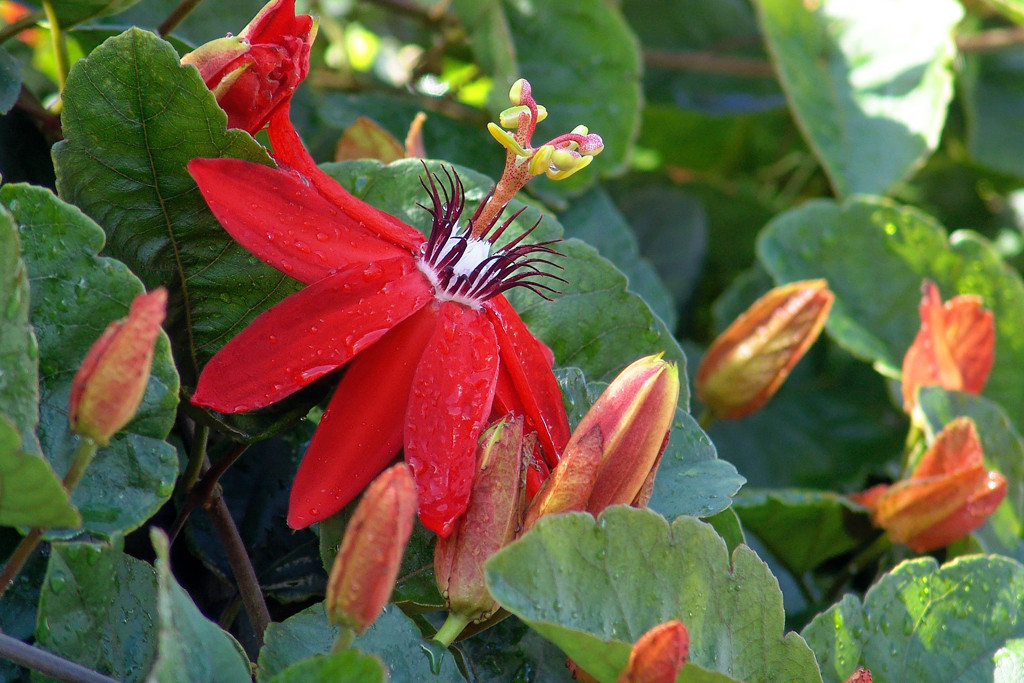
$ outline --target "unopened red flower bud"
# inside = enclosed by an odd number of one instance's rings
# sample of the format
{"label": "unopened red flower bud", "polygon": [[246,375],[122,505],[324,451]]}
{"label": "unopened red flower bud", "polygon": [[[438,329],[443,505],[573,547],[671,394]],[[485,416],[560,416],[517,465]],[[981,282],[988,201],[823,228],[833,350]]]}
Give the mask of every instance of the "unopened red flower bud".
{"label": "unopened red flower bud", "polygon": [[477,465],[469,507],[450,536],[439,539],[435,548],[434,567],[438,588],[448,604],[450,612],[461,616],[466,623],[486,619],[499,607],[486,588],[484,564],[493,554],[515,539],[521,528],[525,504],[525,458],[528,454],[524,448],[523,419],[518,417],[504,419],[486,431],[481,437],[477,453]]}
{"label": "unopened red flower bud", "polygon": [[758,300],[726,329],[712,344],[702,359],[695,378],[697,396],[716,417],[722,419],[736,419],[754,412],[764,405],[779,388],[793,367],[820,334],[834,300],[825,280],[810,280],[787,284],[773,289]]}
{"label": "unopened red flower bud", "polygon": [[981,298],[974,295],[959,295],[944,303],[935,284],[925,279],[920,307],[921,326],[917,336],[905,355],[902,370],[902,389],[905,411],[911,414],[916,404],[916,391],[919,386],[940,386],[948,390],[978,394],[985,385],[994,361],[995,343],[994,314],[983,307]]}
{"label": "unopened red flower bud", "polygon": [[633,362],[612,381],[581,421],[573,433],[558,464],[534,499],[527,513],[525,525],[528,529],[542,516],[574,510],[584,510],[596,515],[611,504],[645,505],[649,496],[654,473],[667,440],[675,414],[679,391],[679,381],[677,367],[658,356],[649,356]]}
{"label": "unopened red flower bud", "polygon": [[104,445],[131,420],[137,411],[149,380],[156,339],[165,316],[167,293],[162,287],[136,297],[126,318],[112,322],[88,351],[72,382],[69,400],[69,417],[72,430]]}
{"label": "unopened red flower bud", "polygon": [[314,22],[309,15],[295,15],[294,0],[271,0],[237,36],[230,36],[209,42],[182,57],[181,63],[196,66],[208,88],[214,92],[218,102],[228,115],[228,128],[241,128],[253,135],[266,126],[272,114],[280,107],[286,106],[295,90],[308,73],[310,47],[315,36]]}
{"label": "unopened red flower bud", "polygon": [[1000,473],[985,469],[981,444],[973,421],[965,416],[952,421],[942,430],[914,468],[909,478],[890,485],[879,485],[850,497],[870,510],[874,524],[885,530],[892,541],[905,544],[917,552],[925,552],[943,547],[981,526],[1004,499],[1007,491],[1007,481]]}
{"label": "unopened red flower bud", "polygon": [[351,629],[358,634],[362,633],[374,622],[389,600],[412,529],[417,507],[416,484],[406,464],[398,464],[380,474],[365,491],[347,527],[328,579],[325,604],[329,620]]}
{"label": "unopened red flower bud", "polygon": [[627,665],[618,678],[616,683],[673,683],[685,663],[689,649],[689,635],[683,623],[677,620],[672,620],[653,627],[639,638],[632,648]]}

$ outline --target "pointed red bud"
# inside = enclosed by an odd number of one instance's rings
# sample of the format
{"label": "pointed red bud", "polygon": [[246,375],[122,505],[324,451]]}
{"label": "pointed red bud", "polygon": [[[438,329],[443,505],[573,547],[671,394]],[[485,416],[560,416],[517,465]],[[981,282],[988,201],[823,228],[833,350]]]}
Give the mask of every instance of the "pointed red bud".
{"label": "pointed red bud", "polygon": [[521,417],[509,417],[490,428],[481,437],[476,457],[476,470],[469,507],[450,536],[438,539],[435,549],[434,566],[438,588],[448,604],[450,612],[463,616],[467,622],[483,620],[490,616],[498,607],[486,587],[483,564],[495,553],[513,540],[521,529],[525,502],[525,461],[529,454],[524,447],[523,422]]}
{"label": "pointed red bud", "polygon": [[790,371],[820,334],[832,305],[834,297],[825,280],[810,280],[787,284],[773,289],[758,300],[726,329],[712,344],[702,359],[695,378],[697,396],[718,419],[740,418],[754,412],[764,405],[781,385]]}
{"label": "pointed red bud", "polygon": [[596,515],[612,504],[645,504],[659,459],[665,445],[675,415],[679,391],[679,381],[677,367],[658,356],[649,356],[636,361],[622,371],[609,385],[580,422],[566,446],[563,456],[533,501],[527,513],[526,528],[530,528],[539,517],[574,510],[585,510]]}
{"label": "pointed red bud", "polygon": [[162,287],[136,297],[126,318],[112,322],[88,351],[72,382],[69,400],[69,417],[72,430],[91,438],[101,445],[106,445],[111,437],[123,428],[137,412],[149,380],[156,339],[165,316],[167,293]]}
{"label": "pointed red bud", "polygon": [[406,464],[398,464],[380,474],[365,491],[347,527],[328,579],[325,603],[329,619],[361,634],[373,623],[390,598],[413,525],[417,507],[416,485]]}
{"label": "pointed red bud", "polygon": [[312,18],[307,15],[295,15],[294,0],[270,0],[237,37],[227,37],[212,41],[183,56],[181,64],[197,66],[204,81],[228,116],[228,128],[241,128],[253,135],[265,127],[273,113],[288,103],[295,90],[308,73],[310,48],[316,32]]}
{"label": "pointed red bud", "polygon": [[920,306],[921,327],[916,338],[904,357],[902,372],[902,389],[905,411],[911,414],[916,404],[916,391],[919,386],[941,385],[944,389],[979,394],[985,384],[994,362],[995,340],[994,318],[992,312],[983,308],[981,298],[974,295],[959,295],[944,303],[935,284],[925,279],[923,286],[923,297]]}
{"label": "pointed red bud", "polygon": [[845,683],[872,683],[872,677],[870,671],[864,667],[859,667],[846,679]]}
{"label": "pointed red bud", "polygon": [[683,623],[677,620],[671,620],[654,627],[641,636],[632,648],[626,669],[619,676],[616,683],[670,683],[674,682],[688,655],[689,645],[689,635]]}
{"label": "pointed red bud", "polygon": [[970,418],[960,417],[949,423],[939,434],[913,470],[909,478],[890,486],[876,486],[851,498],[870,509],[874,525],[885,529],[892,541],[905,544],[917,552],[925,552],[943,547],[981,526],[1006,496],[1008,481],[999,473],[985,468],[981,446],[974,423]]}

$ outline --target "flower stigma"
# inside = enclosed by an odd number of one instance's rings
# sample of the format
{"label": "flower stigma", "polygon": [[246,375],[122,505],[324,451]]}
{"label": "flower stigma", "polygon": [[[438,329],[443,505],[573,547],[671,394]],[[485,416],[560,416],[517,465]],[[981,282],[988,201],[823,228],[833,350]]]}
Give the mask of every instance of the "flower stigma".
{"label": "flower stigma", "polygon": [[431,198],[432,206],[419,205],[433,215],[432,231],[416,264],[434,288],[436,298],[441,301],[454,301],[478,310],[483,302],[514,287],[524,287],[547,299],[558,291],[544,283],[543,279],[565,280],[539,267],[543,265],[562,269],[547,257],[559,253],[548,246],[561,240],[551,240],[533,244],[520,244],[539,225],[540,220],[518,237],[500,248],[494,248],[494,244],[525,208],[518,210],[499,225],[478,226],[480,215],[493,198],[493,188],[464,228],[458,224],[465,205],[465,192],[461,180],[452,168],[442,168],[447,184],[436,174],[427,171],[427,180],[421,182]]}

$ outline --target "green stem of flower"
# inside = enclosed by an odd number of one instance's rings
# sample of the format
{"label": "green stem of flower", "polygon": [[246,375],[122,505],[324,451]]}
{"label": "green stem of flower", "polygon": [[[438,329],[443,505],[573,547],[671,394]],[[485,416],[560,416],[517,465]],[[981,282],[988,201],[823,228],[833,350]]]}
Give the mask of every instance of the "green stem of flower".
{"label": "green stem of flower", "polygon": [[191,490],[199,478],[206,453],[210,430],[208,426],[202,425],[196,425],[192,445],[189,452],[189,459],[184,472],[179,481],[178,490],[185,493]]}
{"label": "green stem of flower", "polygon": [[0,634],[0,658],[7,659],[45,675],[50,676],[58,680],[73,683],[116,683],[116,680],[51,653],[25,643],[5,634]]}
{"label": "green stem of flower", "polygon": [[[39,527],[35,527],[21,540],[12,553],[0,574],[0,598],[5,592],[39,544],[46,529]],[[64,486],[70,498],[72,492],[79,482],[98,448],[98,444],[91,437],[81,436],[70,468],[64,478]]]}
{"label": "green stem of flower", "polygon": [[698,419],[698,425],[706,432],[715,421],[714,415],[710,409],[704,408]]}
{"label": "green stem of flower", "polygon": [[185,20],[192,11],[200,4],[202,0],[183,0],[164,20],[158,27],[157,31],[159,36],[164,37],[172,31]]}
{"label": "green stem of flower", "polygon": [[455,640],[470,623],[471,619],[464,615],[450,612],[445,622],[434,636],[433,640],[440,642],[446,647],[450,647]]}
{"label": "green stem of flower", "polygon": [[332,653],[340,652],[349,649],[355,636],[355,630],[348,626],[343,625],[339,634],[332,648]]}
{"label": "green stem of flower", "polygon": [[51,40],[55,58],[59,90],[62,95],[70,68],[70,60],[68,52],[65,33],[61,28],[53,4],[48,0],[43,0],[42,4],[46,19],[50,26]]}
{"label": "green stem of flower", "polygon": [[42,10],[37,10],[6,26],[0,29],[0,44],[2,44],[22,31],[35,25],[46,17],[46,13]]}

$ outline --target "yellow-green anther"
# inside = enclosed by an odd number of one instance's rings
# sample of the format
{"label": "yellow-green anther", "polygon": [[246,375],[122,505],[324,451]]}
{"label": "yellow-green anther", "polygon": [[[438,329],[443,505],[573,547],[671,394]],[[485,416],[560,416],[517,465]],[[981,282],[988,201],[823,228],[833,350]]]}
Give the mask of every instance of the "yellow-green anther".
{"label": "yellow-green anther", "polygon": [[592,163],[593,157],[589,155],[579,158],[573,167],[563,171],[553,171],[549,168],[546,174],[549,178],[556,181],[565,179]]}
{"label": "yellow-green anther", "polygon": [[523,157],[528,157],[529,153],[518,143],[512,135],[493,122],[489,122],[487,126],[488,130],[496,140],[505,148],[513,152],[518,156]]}
{"label": "yellow-green anther", "polygon": [[564,171],[574,168],[578,163],[581,156],[566,148],[557,148],[550,154],[550,161],[552,165],[560,171]]}
{"label": "yellow-green anther", "polygon": [[529,107],[525,105],[520,105],[508,108],[499,113],[499,122],[502,127],[510,130],[518,128],[519,120],[519,116],[524,113],[529,113]]}
{"label": "yellow-green anther", "polygon": [[537,122],[541,122],[547,118],[547,112],[546,108],[542,105],[536,103],[537,115]]}
{"label": "yellow-green anther", "polygon": [[587,126],[580,124],[574,128],[571,132],[571,134],[585,136],[589,134],[589,130]]}
{"label": "yellow-green anther", "polygon": [[539,175],[546,172],[549,169],[552,157],[556,150],[552,145],[543,145],[535,151],[534,155],[530,160],[529,170],[531,175]]}
{"label": "yellow-green anther", "polygon": [[513,105],[519,105],[522,101],[522,93],[523,87],[526,82],[525,79],[520,78],[512,85],[509,92],[509,99]]}

